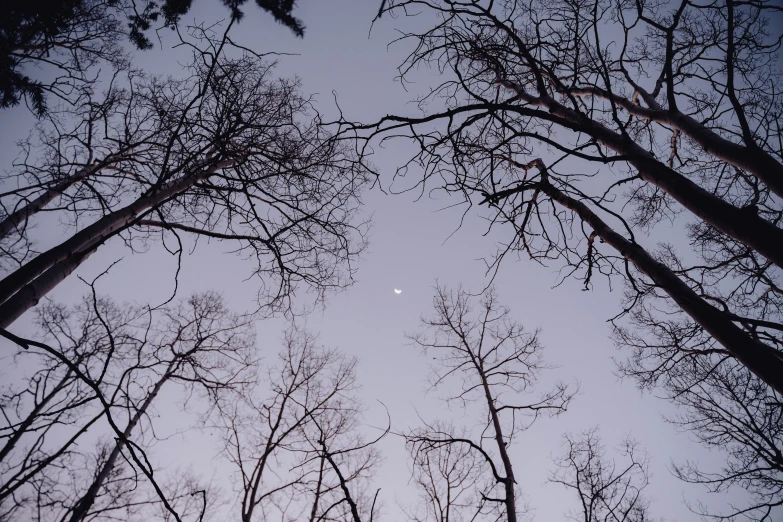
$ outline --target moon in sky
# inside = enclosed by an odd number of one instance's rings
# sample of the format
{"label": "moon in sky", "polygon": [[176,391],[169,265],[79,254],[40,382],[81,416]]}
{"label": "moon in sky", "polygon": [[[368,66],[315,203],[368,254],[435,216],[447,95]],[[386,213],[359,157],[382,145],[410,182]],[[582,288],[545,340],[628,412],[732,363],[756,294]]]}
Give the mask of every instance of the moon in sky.
{"label": "moon in sky", "polygon": [[395,294],[401,294],[402,292],[403,291],[395,288],[394,290]]}

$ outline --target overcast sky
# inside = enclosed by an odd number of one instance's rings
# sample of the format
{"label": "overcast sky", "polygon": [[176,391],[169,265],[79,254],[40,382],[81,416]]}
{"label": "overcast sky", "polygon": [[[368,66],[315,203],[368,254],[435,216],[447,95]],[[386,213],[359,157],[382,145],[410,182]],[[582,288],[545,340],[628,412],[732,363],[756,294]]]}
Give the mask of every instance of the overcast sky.
{"label": "overcast sky", "polygon": [[[368,411],[368,425],[383,425],[386,414],[376,401],[382,401],[389,409],[395,430],[417,425],[416,411],[428,420],[462,414],[445,410],[435,396],[423,396],[428,372],[426,359],[404,340],[403,333],[416,331],[420,315],[430,313],[434,281],[479,291],[489,282],[481,258],[491,256],[504,231],[484,236],[484,222],[470,214],[461,229],[449,238],[459,220],[459,210],[441,210],[452,202],[426,196],[415,202],[415,194],[387,195],[376,189],[367,194],[365,211],[373,216],[370,247],[359,267],[357,283],[345,292],[331,297],[325,310],[311,314],[306,320],[308,327],[319,333],[323,343],[360,357],[359,377]],[[562,434],[599,426],[606,445],[611,447],[629,434],[638,439],[651,455],[653,514],[671,520],[697,520],[683,504],[683,496],[714,502],[698,488],[688,488],[669,474],[669,462],[697,457],[708,467],[721,465],[722,455],[708,453],[661,420],[668,404],[639,393],[632,382],[618,381],[611,358],[623,356],[610,344],[607,320],[619,311],[620,288],[612,292],[598,279],[593,290],[585,293],[579,281],[567,281],[556,289],[557,269],[508,258],[495,279],[499,297],[529,329],[541,328],[547,361],[560,366],[551,373],[552,379],[580,380],[582,391],[566,414],[555,420],[543,420],[521,436],[511,450],[520,486],[540,520],[561,520],[571,500],[559,486],[543,484],[552,468],[550,456],[559,452]],[[415,114],[415,107],[408,103],[414,96],[395,81],[396,68],[405,56],[406,44],[387,46],[408,21],[385,17],[370,31],[370,23],[379,6],[375,0],[300,0],[296,14],[308,27],[301,41],[247,2],[246,15],[236,30],[237,40],[258,50],[297,53],[280,59],[278,75],[301,77],[304,92],[316,93],[317,107],[327,114],[334,114],[333,90],[347,117],[369,121],[388,113]],[[175,260],[156,247],[144,255],[131,255],[115,240],[102,248],[76,272],[89,279],[122,256],[123,260],[102,283],[100,290],[121,300],[160,301],[170,293]],[[255,281],[244,281],[251,268],[242,260],[224,252],[220,244],[204,245],[184,262],[180,293],[212,288],[220,290],[234,310],[252,308]],[[402,441],[389,436],[381,446],[386,460],[377,478],[386,509],[386,520],[399,520],[396,504],[412,501],[407,485],[409,474]],[[0,112],[0,155],[6,169],[15,153],[12,143],[31,122],[24,110]],[[139,54],[136,65],[150,71],[176,75],[176,54],[165,49]],[[270,356],[278,350],[282,320],[259,323],[259,349]],[[198,0],[189,17],[205,20],[221,17],[225,13],[217,0]],[[71,303],[85,290],[74,275],[54,291],[53,298]],[[381,153],[375,161],[383,174],[381,184],[387,187],[398,157],[393,150]],[[437,80],[433,71],[422,71],[413,89],[423,89]],[[215,461],[193,457],[193,465],[208,470]],[[162,407],[161,414],[175,424],[174,413]],[[24,333],[30,313],[14,328]],[[187,459],[204,453],[187,451]],[[57,234],[55,228],[41,232]]]}

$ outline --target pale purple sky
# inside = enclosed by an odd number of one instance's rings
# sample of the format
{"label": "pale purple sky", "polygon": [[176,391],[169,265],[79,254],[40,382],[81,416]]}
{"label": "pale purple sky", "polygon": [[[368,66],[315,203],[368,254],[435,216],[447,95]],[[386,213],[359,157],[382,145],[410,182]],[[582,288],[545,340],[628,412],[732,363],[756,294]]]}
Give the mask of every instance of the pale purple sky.
{"label": "pale purple sky", "polygon": [[[452,202],[424,197],[415,203],[413,194],[390,196],[376,190],[367,194],[365,211],[374,214],[370,248],[359,265],[358,282],[346,292],[331,297],[325,310],[307,317],[307,326],[320,334],[321,342],[360,357],[359,377],[368,408],[368,424],[383,425],[386,413],[375,401],[381,401],[389,408],[395,430],[417,425],[416,411],[429,420],[462,414],[445,410],[435,396],[423,396],[428,372],[426,359],[405,341],[402,333],[416,331],[420,314],[430,314],[434,281],[479,291],[488,283],[481,257],[491,257],[500,234],[483,237],[484,223],[471,214],[461,229],[447,241],[459,220],[459,210],[435,212]],[[662,421],[662,413],[673,412],[665,402],[640,394],[632,382],[619,382],[614,373],[613,356],[623,356],[610,344],[607,320],[619,311],[620,289],[610,292],[602,280],[590,292],[583,292],[579,281],[567,281],[556,289],[557,269],[508,258],[495,279],[499,297],[530,330],[540,327],[548,361],[559,366],[550,376],[567,381],[579,379],[582,391],[566,414],[555,420],[544,419],[519,438],[512,450],[516,474],[538,520],[560,520],[574,500],[559,486],[543,484],[552,468],[550,456],[559,452],[562,434],[599,426],[606,445],[613,446],[630,433],[644,445],[651,457],[652,483],[648,491],[653,500],[652,513],[667,520],[698,520],[683,504],[683,496],[714,503],[700,488],[688,487],[670,476],[668,463],[695,457],[708,466],[721,466],[722,456],[703,449]],[[388,113],[416,114],[412,94],[393,81],[406,50],[405,44],[386,47],[408,20],[383,17],[370,32],[370,23],[378,8],[378,0],[300,0],[296,14],[307,26],[306,36],[300,41],[248,2],[246,16],[236,30],[236,39],[258,50],[299,53],[279,60],[278,75],[301,77],[304,92],[317,93],[317,107],[327,114],[334,114],[332,91],[336,91],[342,109],[349,118],[371,120]],[[160,301],[169,294],[175,260],[156,247],[144,255],[131,255],[116,241],[101,248],[77,273],[89,279],[120,257],[124,258],[99,287],[119,300]],[[254,280],[243,282],[250,267],[218,244],[202,244],[194,256],[185,257],[180,288],[182,295],[201,289],[219,289],[236,311],[253,307]],[[401,441],[389,436],[381,446],[386,459],[376,480],[386,507],[386,520],[401,520],[396,502],[410,502],[408,461]],[[6,169],[15,153],[12,144],[30,120],[23,110],[0,112],[0,156]],[[176,75],[176,54],[164,49],[138,55],[136,65],[151,71]],[[277,351],[283,320],[259,323],[259,349],[271,357]],[[212,20],[225,12],[216,0],[197,0],[190,17]],[[53,292],[55,300],[75,301],[85,289],[73,275]],[[387,187],[394,170],[395,149],[380,154],[375,162],[383,173],[382,184]],[[413,89],[424,89],[438,80],[433,71],[422,71]],[[203,470],[215,463],[208,459],[192,463]],[[29,314],[14,327],[21,334]],[[199,447],[209,448],[205,440],[198,441]],[[41,233],[56,235],[54,227]],[[394,287],[404,290],[395,296]]]}

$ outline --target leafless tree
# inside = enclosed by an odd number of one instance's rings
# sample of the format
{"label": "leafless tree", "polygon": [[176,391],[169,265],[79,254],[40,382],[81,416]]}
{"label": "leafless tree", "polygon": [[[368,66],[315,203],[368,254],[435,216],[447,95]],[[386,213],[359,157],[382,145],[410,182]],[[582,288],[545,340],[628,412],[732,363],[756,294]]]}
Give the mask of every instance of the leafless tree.
{"label": "leafless tree", "polygon": [[[621,345],[634,348],[633,357],[621,366],[622,373],[635,379],[642,388],[662,390],[662,395],[680,406],[680,413],[669,418],[669,422],[707,446],[728,453],[723,466],[701,464],[695,461],[673,464],[675,475],[686,481],[706,485],[717,498],[731,490],[746,491],[751,498],[744,504],[737,503],[726,509],[703,505],[692,506],[700,515],[720,520],[735,520],[743,518],[754,521],[775,520],[783,503],[783,410],[781,396],[734,359],[724,354],[686,358],[673,347],[677,345],[679,337],[689,335],[687,327],[674,321],[663,323],[657,319],[646,324],[646,328],[622,329],[616,332]],[[637,312],[636,326],[644,324],[645,316]]]}
{"label": "leafless tree", "polygon": [[[488,290],[478,298],[461,289],[454,291],[438,286],[433,302],[435,310],[434,317],[422,319],[427,332],[412,337],[413,342],[435,358],[432,385],[437,389],[447,381],[458,384],[458,391],[447,395],[447,401],[465,407],[473,403],[478,404],[483,419],[472,437],[470,433],[461,435],[450,425],[430,423],[405,435],[418,469],[413,472],[418,481],[436,478],[442,483],[425,490],[426,501],[433,506],[423,520],[445,520],[444,515],[454,509],[463,520],[504,520],[515,522],[519,519],[518,492],[509,448],[520,432],[526,430],[542,415],[557,415],[564,412],[575,391],[561,383],[531,402],[520,402],[521,396],[532,394],[540,372],[546,368],[541,356],[542,349],[536,333],[527,333],[521,325],[511,319],[509,310],[499,304],[493,288]],[[473,470],[460,468],[451,475],[449,471],[450,454],[459,455],[468,450],[479,463],[473,468],[484,470],[484,477],[476,477]],[[473,503],[469,508],[459,506],[459,496],[467,498],[466,486],[474,488]],[[448,508],[442,504],[452,492],[455,505]]]}
{"label": "leafless tree", "polygon": [[[607,1],[472,0],[468,1],[404,0],[386,2],[388,12],[427,16],[423,31],[402,33],[415,47],[400,70],[403,81],[425,66],[442,71],[442,82],[419,101],[422,117],[389,116],[371,124],[343,124],[344,136],[363,138],[362,152],[368,154],[372,140],[406,136],[421,150],[399,172],[418,166],[425,172],[419,188],[436,186],[472,205],[486,204],[492,225],[506,225],[514,231],[495,261],[512,251],[544,263],[556,259],[566,264],[565,274],[582,278],[588,290],[596,273],[624,279],[630,290],[626,311],[651,300],[663,320],[676,313],[708,337],[707,344],[680,346],[682,352],[729,353],[775,390],[783,393],[783,372],[780,270],[783,265],[783,230],[780,226],[783,189],[783,144],[780,140],[781,99],[775,86],[780,84],[781,7],[771,2]],[[685,254],[666,244],[654,251],[642,244],[661,222],[673,222],[690,243]]]}
{"label": "leafless tree", "polygon": [[[181,479],[166,485],[155,478],[155,469],[146,457],[145,448],[156,440],[150,415],[163,387],[177,382],[184,401],[194,394],[208,400],[201,408],[215,403],[224,391],[242,383],[252,362],[249,351],[254,339],[246,318],[230,313],[216,293],[203,293],[163,310],[117,305],[94,294],[73,310],[50,303],[40,309],[38,323],[50,344],[21,340],[4,331],[4,335],[27,347],[17,355],[38,369],[18,387],[10,388],[3,403],[2,487],[0,491],[0,505],[7,520],[21,520],[34,515],[39,520],[83,521],[120,511],[139,511],[162,503],[179,520],[174,504],[193,506],[181,491],[168,499],[165,492],[181,490]],[[92,451],[86,435],[87,431],[108,427],[111,437],[98,443]]]}
{"label": "leafless tree", "polygon": [[117,236],[133,249],[159,237],[172,252],[182,252],[182,234],[210,240],[231,242],[232,250],[258,262],[252,272],[262,280],[259,296],[265,304],[284,305],[297,285],[304,284],[318,292],[350,283],[355,261],[364,246],[365,224],[357,217],[360,193],[368,178],[347,147],[328,137],[308,99],[299,94],[297,82],[272,79],[273,64],[248,51],[235,58],[227,56],[231,44],[228,27],[221,37],[203,29],[193,29],[194,37],[182,41],[193,48],[193,61],[185,69],[189,76],[181,81],[131,74],[122,88],[110,88],[103,99],[94,102],[90,96],[69,115],[65,127],[51,119],[42,139],[44,153],[22,161],[19,186],[1,195],[5,213],[0,235],[17,234],[26,245],[30,219],[49,209],[72,226],[66,240],[31,257],[25,248],[16,268],[0,282],[0,325],[6,327],[41,299],[101,245]]}
{"label": "leafless tree", "polygon": [[[515,234],[502,246],[495,262],[511,251],[544,263],[557,260],[565,265],[565,275],[581,278],[589,290],[597,274],[623,280],[626,290],[625,308],[616,320],[618,343],[632,349],[631,360],[621,366],[644,387],[661,386],[667,396],[684,407],[679,424],[707,444],[729,451],[725,469],[709,473],[694,466],[678,467],[680,476],[722,491],[734,485],[754,492],[751,506],[737,506],[724,516],[772,517],[780,496],[775,456],[780,454],[779,427],[783,373],[780,273],[781,162],[779,81],[780,7],[772,3],[610,2],[467,1],[463,2],[395,1],[388,6],[398,12],[436,14],[431,29],[405,35],[417,44],[401,71],[405,79],[420,65],[438,66],[445,80],[419,102],[425,116],[412,118],[391,116],[371,125],[344,125],[347,133],[368,139],[412,135],[421,151],[402,170],[419,165],[425,172],[421,187],[434,184],[470,205],[486,204],[491,225],[507,225]],[[647,236],[670,234],[675,229],[673,244],[644,245]]]}
{"label": "leafless tree", "polygon": [[[409,519],[416,522],[464,522],[475,520],[476,514],[482,512],[485,501],[478,492],[482,488],[487,466],[485,459],[468,444],[447,444],[435,451],[419,451],[421,446],[409,443],[408,448],[411,452],[413,481],[420,497],[420,503],[407,513]],[[452,435],[460,433],[453,425],[436,425],[434,431]],[[467,438],[462,433],[460,438]]]}
{"label": "leafless tree", "polygon": [[373,445],[380,438],[365,441],[357,432],[362,407],[355,397],[356,386],[355,359],[348,358],[336,351],[319,347],[311,334],[293,329],[286,332],[285,345],[279,356],[278,364],[269,370],[268,378],[259,380],[262,385],[247,389],[222,407],[220,418],[225,436],[225,455],[235,466],[238,474],[240,515],[242,522],[271,519],[357,522],[373,520],[377,499],[368,495],[367,482],[378,461]]}
{"label": "leafless tree", "polygon": [[558,468],[549,480],[575,492],[579,500],[580,510],[569,515],[569,519],[580,522],[653,522],[649,515],[649,502],[642,494],[649,481],[648,460],[635,441],[628,439],[621,446],[623,462],[619,464],[614,460],[607,459],[604,448],[595,428],[582,434],[578,437],[565,436],[566,451],[557,461]]}

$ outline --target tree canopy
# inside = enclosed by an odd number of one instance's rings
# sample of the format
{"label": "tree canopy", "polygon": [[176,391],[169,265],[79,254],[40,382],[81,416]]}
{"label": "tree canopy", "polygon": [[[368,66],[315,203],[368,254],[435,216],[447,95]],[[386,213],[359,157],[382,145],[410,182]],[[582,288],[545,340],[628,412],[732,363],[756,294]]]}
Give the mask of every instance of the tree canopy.
{"label": "tree canopy", "polygon": [[[125,39],[138,49],[152,49],[153,43],[149,33],[153,30],[176,27],[192,7],[192,0],[144,0],[140,3],[130,0],[11,0],[4,4],[3,16],[0,22],[0,108],[12,107],[24,100],[37,115],[43,115],[47,108],[47,94],[64,97],[80,83],[90,82],[94,79],[88,74],[93,64],[103,60],[115,65],[126,60],[121,44]],[[256,0],[256,5],[300,38],[304,35],[304,24],[292,14],[296,6],[295,0]],[[248,0],[220,0],[228,8],[230,20],[240,20],[243,15],[242,7]],[[48,65],[54,68],[55,79],[38,79],[33,70]]]}

